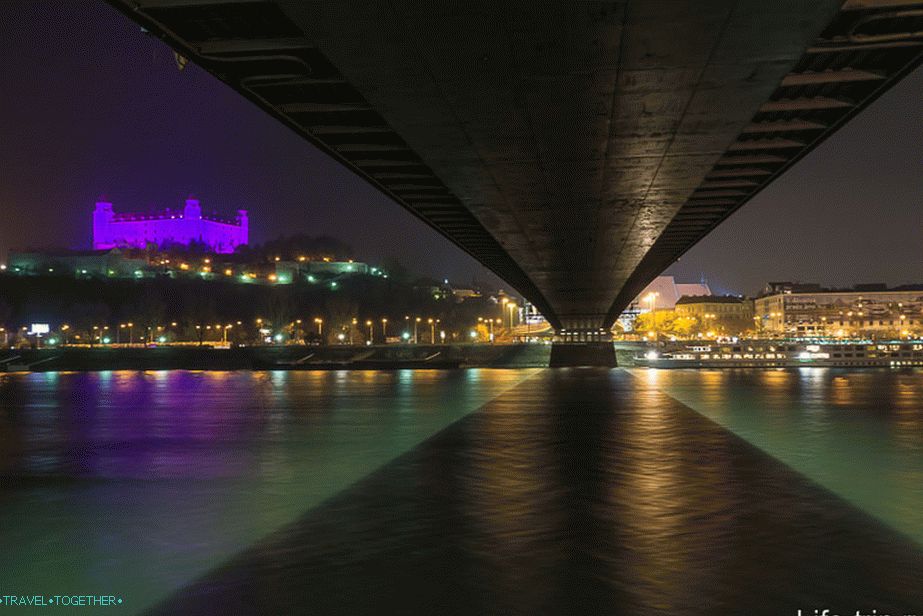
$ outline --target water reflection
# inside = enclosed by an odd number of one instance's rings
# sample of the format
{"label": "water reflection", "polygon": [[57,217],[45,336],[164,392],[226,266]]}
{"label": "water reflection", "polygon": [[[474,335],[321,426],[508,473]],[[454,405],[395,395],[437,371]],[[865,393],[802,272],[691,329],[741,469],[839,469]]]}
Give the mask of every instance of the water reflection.
{"label": "water reflection", "polygon": [[[562,614],[567,613],[664,614],[792,614],[821,605],[847,613],[869,606],[897,613],[923,604],[917,580],[923,573],[923,557],[915,545],[726,430],[672,399],[658,387],[621,371],[560,369],[541,372],[251,548],[159,606],[155,614],[223,614],[240,605],[255,613],[295,613],[306,604],[316,613]],[[739,375],[706,376],[725,387],[739,387]]]}
{"label": "water reflection", "polygon": [[0,549],[6,560],[0,586],[25,592],[123,593],[130,600],[121,611],[134,613],[312,507],[528,377],[533,371],[483,371],[474,380],[462,371],[348,372],[205,372],[201,371],[65,373],[0,375],[0,482]]}
{"label": "water reflection", "polygon": [[[656,387],[718,423],[827,488],[923,544],[923,446],[923,370],[801,368],[794,370],[727,370],[725,380],[717,387],[707,371],[679,370],[661,371]],[[634,373],[647,384],[649,380],[642,370]]]}
{"label": "water reflection", "polygon": [[562,613],[699,614],[795,614],[798,608],[912,610],[923,606],[923,556],[917,543],[907,539],[921,523],[920,401],[923,390],[920,374],[877,371],[626,371],[561,369],[540,371],[250,372],[215,374],[200,372],[81,374],[0,376],[0,439],[2,470],[0,549],[6,556],[2,587],[54,592],[121,592],[128,614],[152,605],[154,614],[319,613],[558,614]]}

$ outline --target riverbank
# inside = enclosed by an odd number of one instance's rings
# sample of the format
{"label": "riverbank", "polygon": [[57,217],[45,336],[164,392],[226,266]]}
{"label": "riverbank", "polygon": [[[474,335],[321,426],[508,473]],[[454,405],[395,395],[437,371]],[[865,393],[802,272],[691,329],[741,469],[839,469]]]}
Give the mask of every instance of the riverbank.
{"label": "riverbank", "polygon": [[479,367],[502,368],[548,367],[550,352],[550,345],[499,345],[455,345],[289,346],[242,347],[219,350],[211,347],[97,348],[73,347],[31,350],[6,350],[0,354],[0,370],[16,371],[121,370],[255,370],[278,369],[378,369]]}

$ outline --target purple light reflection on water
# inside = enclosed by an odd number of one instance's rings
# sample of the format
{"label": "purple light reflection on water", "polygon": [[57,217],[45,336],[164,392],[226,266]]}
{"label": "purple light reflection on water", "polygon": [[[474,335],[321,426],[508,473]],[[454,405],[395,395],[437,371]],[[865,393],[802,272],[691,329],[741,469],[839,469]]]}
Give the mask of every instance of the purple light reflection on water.
{"label": "purple light reflection on water", "polygon": [[115,588],[131,600],[120,612],[136,613],[253,543],[522,381],[535,371],[483,371],[485,377],[471,381],[471,371],[429,371],[406,372],[115,372],[0,375],[0,528],[0,550],[5,559],[4,588],[52,589],[56,593],[108,592]]}

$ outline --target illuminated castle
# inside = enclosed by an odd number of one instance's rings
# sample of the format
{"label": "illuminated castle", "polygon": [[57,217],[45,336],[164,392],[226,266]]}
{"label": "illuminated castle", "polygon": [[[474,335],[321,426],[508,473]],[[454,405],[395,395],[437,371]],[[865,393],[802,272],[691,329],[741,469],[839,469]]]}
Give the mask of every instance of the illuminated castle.
{"label": "illuminated castle", "polygon": [[152,214],[128,213],[115,213],[111,202],[103,201],[96,202],[93,217],[93,249],[108,249],[116,247],[144,248],[151,244],[159,247],[169,243],[187,245],[191,242],[200,242],[216,253],[232,253],[237,246],[248,244],[248,218],[246,210],[238,210],[236,218],[232,220],[202,215],[199,199],[187,198],[181,211],[168,210]]}

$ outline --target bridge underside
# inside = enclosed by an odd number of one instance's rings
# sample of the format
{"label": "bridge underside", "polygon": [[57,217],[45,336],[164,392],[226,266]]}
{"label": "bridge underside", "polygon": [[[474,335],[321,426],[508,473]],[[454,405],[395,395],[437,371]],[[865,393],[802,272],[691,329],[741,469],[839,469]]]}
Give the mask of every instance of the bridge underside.
{"label": "bridge underside", "polygon": [[118,8],[346,165],[460,246],[531,300],[557,329],[593,331],[609,327],[622,309],[651,280],[714,227],[920,62],[923,4],[880,0],[736,0],[631,0],[611,2],[468,2],[462,4],[348,1],[110,0]]}

